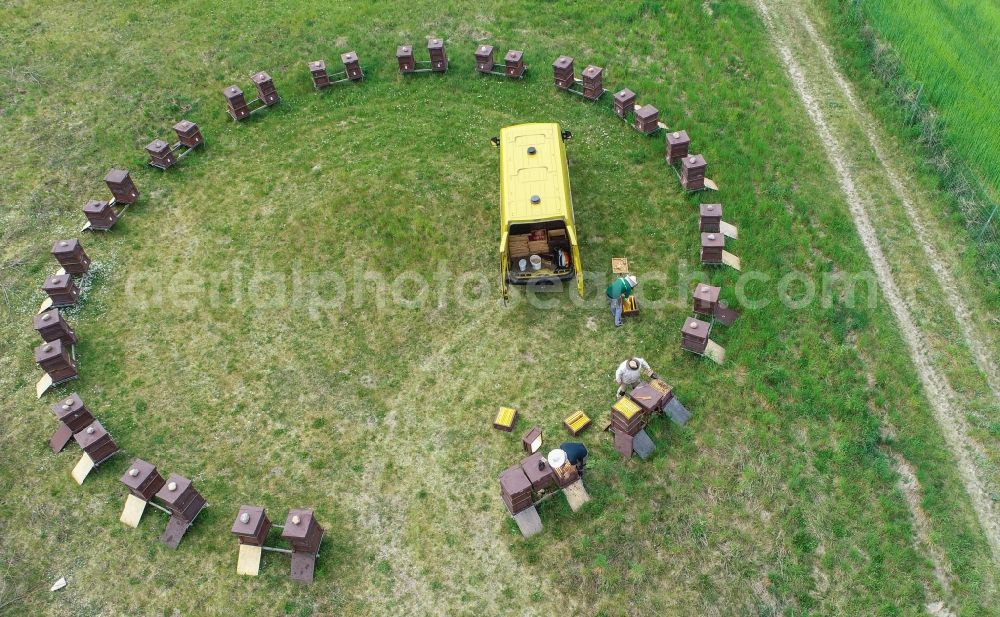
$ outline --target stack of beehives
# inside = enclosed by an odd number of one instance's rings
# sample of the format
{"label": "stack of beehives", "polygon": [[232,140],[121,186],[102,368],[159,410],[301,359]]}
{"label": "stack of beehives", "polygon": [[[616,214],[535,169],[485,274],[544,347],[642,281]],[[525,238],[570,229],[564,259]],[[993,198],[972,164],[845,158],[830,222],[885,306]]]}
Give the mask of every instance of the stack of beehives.
{"label": "stack of beehives", "polygon": [[553,63],[553,68],[554,80],[557,87],[567,89],[573,86],[575,79],[573,61],[573,57],[561,56]]}

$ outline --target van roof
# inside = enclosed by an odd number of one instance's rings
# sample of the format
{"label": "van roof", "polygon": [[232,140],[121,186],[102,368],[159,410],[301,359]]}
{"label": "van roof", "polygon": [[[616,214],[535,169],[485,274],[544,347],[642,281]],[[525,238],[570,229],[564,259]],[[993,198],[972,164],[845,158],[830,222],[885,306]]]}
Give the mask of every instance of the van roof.
{"label": "van roof", "polygon": [[[530,123],[505,127],[501,131],[500,142],[501,223],[505,230],[511,223],[518,223],[553,220],[565,220],[571,224],[573,219],[572,205],[565,148],[558,123]],[[537,203],[532,202],[537,196]]]}

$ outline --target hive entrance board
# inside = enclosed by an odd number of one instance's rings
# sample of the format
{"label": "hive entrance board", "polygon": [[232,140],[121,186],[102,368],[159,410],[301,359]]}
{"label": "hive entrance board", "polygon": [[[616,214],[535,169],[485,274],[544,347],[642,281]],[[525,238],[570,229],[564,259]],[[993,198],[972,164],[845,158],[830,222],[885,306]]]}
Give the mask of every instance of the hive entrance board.
{"label": "hive entrance board", "polygon": [[704,351],[704,355],[718,364],[723,364],[725,360],[725,349],[717,344],[713,341],[709,340]]}
{"label": "hive entrance board", "polygon": [[716,305],[713,315],[715,319],[724,325],[729,326],[733,324],[739,317],[740,313],[721,304],[721,303]]}
{"label": "hive entrance board", "polygon": [[315,563],[317,555],[314,554],[296,551],[292,553],[290,577],[294,580],[311,583],[314,578]]}
{"label": "hive entrance board", "polygon": [[49,446],[53,453],[61,452],[66,446],[73,436],[72,430],[68,425],[61,421],[59,427],[50,439]]}
{"label": "hive entrance board", "polygon": [[128,494],[127,498],[119,521],[132,528],[137,528],[145,509],[147,502],[134,495]]}
{"label": "hive entrance board", "polygon": [[237,571],[237,575],[258,576],[262,553],[262,547],[246,544],[240,544],[238,558]]}
{"label": "hive entrance board", "polygon": [[640,430],[634,437],[632,441],[632,446],[635,452],[641,459],[645,460],[649,458],[655,450],[655,445],[645,431],[646,430]]}
{"label": "hive entrance board", "polygon": [[724,235],[730,238],[734,239],[738,239],[738,232],[737,228],[733,225],[725,221],[719,221],[719,231]]}
{"label": "hive entrance board", "polygon": [[78,485],[82,485],[86,478],[96,465],[89,455],[84,452],[81,458],[71,472],[71,475]]}
{"label": "hive entrance board", "polygon": [[670,417],[672,421],[681,426],[683,426],[688,420],[690,416],[690,412],[678,401],[676,397],[673,397],[666,405],[664,408],[664,413]]}
{"label": "hive entrance board", "polygon": [[534,505],[517,513],[512,516],[524,538],[529,538],[542,531],[543,527],[541,519],[535,506]]}
{"label": "hive entrance board", "polygon": [[722,262],[738,271],[741,271],[741,261],[739,257],[732,254],[727,251],[723,250],[722,253]]}
{"label": "hive entrance board", "polygon": [[584,504],[590,501],[590,497],[583,484],[582,479],[580,479],[567,486],[562,489],[568,504],[573,512],[577,512],[582,508]]}

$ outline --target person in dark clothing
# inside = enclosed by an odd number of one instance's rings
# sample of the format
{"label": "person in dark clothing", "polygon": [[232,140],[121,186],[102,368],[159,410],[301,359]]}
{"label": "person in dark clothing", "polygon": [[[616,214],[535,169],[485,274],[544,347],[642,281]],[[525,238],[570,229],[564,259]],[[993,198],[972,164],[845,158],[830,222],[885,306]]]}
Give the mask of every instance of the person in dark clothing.
{"label": "person in dark clothing", "polygon": [[567,461],[575,466],[582,479],[586,464],[588,453],[587,449],[581,442],[564,442],[560,445],[560,449],[566,453]]}

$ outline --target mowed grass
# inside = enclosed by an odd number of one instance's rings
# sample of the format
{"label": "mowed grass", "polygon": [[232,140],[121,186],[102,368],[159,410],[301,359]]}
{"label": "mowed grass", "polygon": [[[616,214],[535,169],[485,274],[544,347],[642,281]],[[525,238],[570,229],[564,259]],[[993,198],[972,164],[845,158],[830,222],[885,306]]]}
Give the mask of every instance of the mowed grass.
{"label": "mowed grass", "polygon": [[987,0],[930,2],[913,3],[896,0],[879,0],[861,3],[861,9],[879,35],[899,56],[907,76],[924,87],[922,93],[938,112],[943,122],[949,143],[989,186],[995,201],[1000,183],[1000,113],[995,102],[1000,94],[1000,70],[995,55],[987,52],[1000,36],[1000,6]]}
{"label": "mowed grass", "polygon": [[[30,592],[9,609],[18,614],[596,614],[915,614],[938,593],[929,562],[913,548],[910,517],[884,446],[898,449],[916,468],[933,533],[955,570],[953,603],[969,615],[996,612],[996,571],[887,308],[814,303],[794,311],[778,302],[774,284],[754,283],[748,293],[771,304],[712,334],[730,355],[722,368],[680,353],[677,329],[689,310],[683,271],[697,271],[696,196],[684,196],[662,160],[662,142],[628,130],[608,109],[553,90],[548,65],[561,52],[606,67],[608,88],[626,84],[660,109],[667,124],[688,130],[722,191],[717,195],[742,237],[731,249],[772,280],[795,268],[818,283],[823,272],[861,272],[868,267],[836,184],[752,9],[739,4],[714,4],[712,17],[688,4],[513,3],[500,12],[458,3],[411,3],[404,15],[396,5],[302,3],[278,6],[187,3],[144,9],[112,3],[14,5],[4,25],[0,54],[12,67],[0,125],[0,171],[7,180],[1,241],[6,309],[0,340],[0,390],[8,422],[0,437],[0,550],[5,561],[4,599]],[[367,268],[386,277],[497,272],[497,155],[487,142],[504,124],[556,120],[575,133],[568,152],[585,267],[605,274],[612,256],[628,255],[639,274],[667,273],[642,289],[646,299],[675,298],[616,332],[595,281],[583,306],[557,295],[554,310],[499,302],[494,277],[490,300],[470,308],[436,297],[415,309],[385,301],[374,282],[339,307],[332,272],[352,280]],[[60,392],[78,391],[125,450],[79,488],[67,475],[79,452],[49,453],[54,395],[35,401],[30,318],[41,299],[40,282],[54,267],[47,250],[55,239],[76,234],[84,200],[104,195],[103,174],[114,164],[131,168],[144,198],[110,234],[82,237],[96,264],[83,305],[68,312],[79,333],[82,377]],[[500,502],[496,476],[522,457],[517,437],[534,423],[544,428],[547,447],[563,440],[562,418],[577,408],[596,420],[582,438],[593,453],[587,484],[594,500],[576,515],[558,498],[540,507],[545,533],[524,542]],[[652,461],[623,463],[599,428],[613,399],[612,369],[633,352],[647,358],[695,415],[683,430],[658,420],[650,428],[659,449]],[[284,556],[268,554],[259,579],[235,576],[236,543],[227,530],[242,503],[263,504],[279,524],[290,507],[313,506],[327,532],[314,586],[290,583]],[[134,455],[192,478],[210,503],[175,553],[156,542],[165,520],[152,511],[135,531],[117,522],[125,492],[117,479]],[[145,167],[142,146],[182,116],[199,123],[209,144],[165,174]],[[260,69],[268,70],[285,100],[241,126],[224,115],[220,90]],[[394,47],[444,36],[453,65],[449,74],[402,78],[395,74]],[[314,93],[305,62],[356,48],[370,77],[362,84]],[[473,76],[471,52],[480,41],[526,50],[530,78],[517,83]],[[489,427],[498,405],[515,405],[523,415],[512,436]],[[734,271],[705,271],[734,303]],[[58,596],[41,590],[61,575],[71,582]],[[332,283],[296,285],[296,277]]]}

